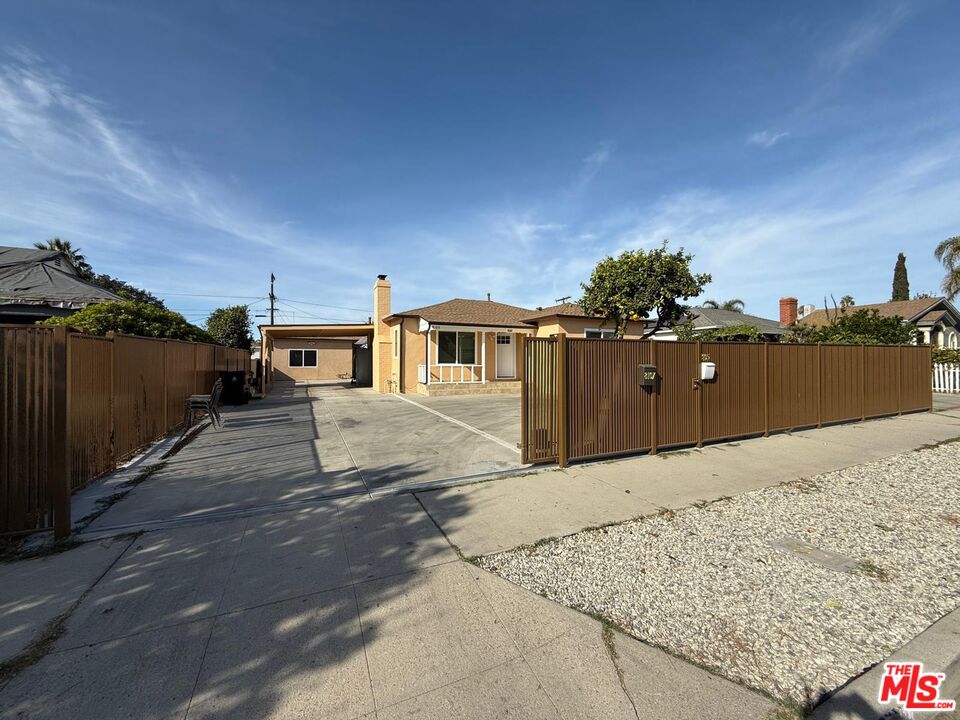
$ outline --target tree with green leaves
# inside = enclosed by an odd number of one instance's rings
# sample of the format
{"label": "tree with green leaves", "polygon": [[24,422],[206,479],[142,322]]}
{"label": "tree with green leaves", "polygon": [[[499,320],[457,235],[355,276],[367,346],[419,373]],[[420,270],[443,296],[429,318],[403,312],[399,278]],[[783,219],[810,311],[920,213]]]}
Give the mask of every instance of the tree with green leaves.
{"label": "tree with green leaves", "polygon": [[901,251],[898,255],[894,270],[891,301],[905,301],[910,299],[908,278],[905,255]]}
{"label": "tree with green leaves", "polygon": [[250,327],[253,321],[247,304],[215,309],[206,320],[206,331],[220,344],[249,351],[253,340],[250,331]]}
{"label": "tree with green leaves", "polygon": [[846,310],[851,307],[855,306],[855,299],[850,295],[845,295],[841,298],[839,306],[841,310]]}
{"label": "tree with green leaves", "polygon": [[942,282],[942,289],[951,301],[960,294],[960,235],[948,238],[939,243],[934,252],[936,259],[941,262],[946,270],[946,274]]}
{"label": "tree with green leaves", "polygon": [[76,327],[96,335],[104,335],[110,331],[122,334],[203,342],[212,342],[210,335],[204,330],[189,323],[181,314],[146,303],[134,301],[113,301],[90,305],[67,317],[56,317],[45,320],[42,324],[49,326],[67,326]]}
{"label": "tree with green leaves", "polygon": [[794,324],[784,338],[784,342],[848,344],[872,344],[895,345],[913,344],[917,339],[918,333],[916,326],[907,322],[900,316],[882,317],[876,309],[860,309],[852,312],[844,310],[833,315],[827,325],[813,326],[800,323]]}
{"label": "tree with green leaves", "polygon": [[73,265],[82,279],[89,280],[93,277],[93,270],[79,248],[74,248],[69,240],[63,240],[56,237],[44,242],[35,242],[33,247],[43,250],[52,250],[60,252],[67,256],[72,265]]}
{"label": "tree with green leaves", "polygon": [[709,299],[702,302],[702,307],[706,308],[719,309],[739,313],[743,313],[745,309],[745,304],[743,300],[739,299],[732,299],[724,301],[720,301]]}
{"label": "tree with green leaves", "polygon": [[654,327],[645,333],[645,338],[664,327],[673,327],[683,320],[689,307],[682,302],[701,294],[704,286],[712,280],[709,274],[691,272],[690,266],[693,256],[681,248],[675,252],[669,252],[667,240],[660,247],[645,251],[641,249],[623,252],[618,258],[608,257],[600,261],[593,270],[589,282],[581,285],[584,292],[579,304],[587,315],[604,318],[604,324],[613,324],[617,336],[622,337],[629,322],[645,321],[655,313],[657,319]]}
{"label": "tree with green leaves", "polygon": [[98,274],[89,279],[93,284],[110,291],[124,299],[147,303],[160,308],[166,308],[164,301],[154,295],[148,291],[136,287],[122,280],[110,276],[106,274]]}

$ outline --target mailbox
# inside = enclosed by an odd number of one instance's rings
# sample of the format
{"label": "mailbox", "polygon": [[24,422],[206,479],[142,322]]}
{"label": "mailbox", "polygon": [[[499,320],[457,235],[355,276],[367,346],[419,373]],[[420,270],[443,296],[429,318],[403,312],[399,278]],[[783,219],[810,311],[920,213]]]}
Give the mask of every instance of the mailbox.
{"label": "mailbox", "polygon": [[716,377],[716,363],[708,361],[704,361],[700,363],[700,381],[713,381]]}
{"label": "mailbox", "polygon": [[649,364],[642,364],[640,367],[640,386],[645,387],[655,387],[657,376],[657,369],[655,365]]}

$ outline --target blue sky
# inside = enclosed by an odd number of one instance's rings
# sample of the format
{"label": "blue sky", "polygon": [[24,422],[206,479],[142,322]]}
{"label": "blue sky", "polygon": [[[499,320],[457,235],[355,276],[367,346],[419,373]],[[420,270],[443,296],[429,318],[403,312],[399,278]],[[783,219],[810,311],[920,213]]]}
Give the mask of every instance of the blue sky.
{"label": "blue sky", "polygon": [[270,271],[277,274],[283,321],[354,320],[368,315],[376,273],[392,277],[395,310],[458,297],[486,297],[530,307],[577,293],[596,260],[624,249],[656,246],[664,237],[696,254],[695,269],[714,275],[704,297],[745,299],[748,312],[775,317],[781,294],[820,304],[826,294],[852,294],[859,303],[888,300],[896,253],[906,252],[912,291],[936,291],[942,274],[931,253],[937,241],[960,232],[960,43],[960,4],[948,0],[784,3],[756,2],[302,2],[116,2],[34,0],[4,3],[0,48],[0,244],[25,245],[57,235],[81,247],[95,268],[155,291],[196,322],[218,305],[266,296]]}

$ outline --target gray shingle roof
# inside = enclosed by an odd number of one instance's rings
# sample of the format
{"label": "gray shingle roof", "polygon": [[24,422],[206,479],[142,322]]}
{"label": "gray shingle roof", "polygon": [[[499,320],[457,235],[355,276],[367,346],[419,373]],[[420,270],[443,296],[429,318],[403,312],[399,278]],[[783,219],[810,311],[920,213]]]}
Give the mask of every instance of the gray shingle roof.
{"label": "gray shingle roof", "polygon": [[742,325],[750,325],[758,328],[763,335],[782,335],[785,331],[778,321],[733,311],[711,308],[695,307],[690,309],[694,328],[699,329],[718,328]]}
{"label": "gray shingle roof", "polygon": [[74,309],[99,302],[123,299],[113,293],[83,280],[77,276],[76,270],[63,254],[57,251],[0,246],[0,304],[46,305],[56,307]]}

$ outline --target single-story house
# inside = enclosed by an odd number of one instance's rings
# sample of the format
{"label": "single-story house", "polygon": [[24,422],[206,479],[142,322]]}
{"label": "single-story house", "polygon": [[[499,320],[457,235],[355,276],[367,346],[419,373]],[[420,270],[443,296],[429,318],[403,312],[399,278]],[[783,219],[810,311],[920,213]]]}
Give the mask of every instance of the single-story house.
{"label": "single-story house", "polygon": [[[379,392],[419,393],[425,395],[472,393],[518,393],[523,370],[520,337],[548,337],[562,332],[572,337],[611,337],[614,331],[600,318],[589,318],[577,304],[569,303],[532,309],[486,300],[457,298],[432,305],[394,312],[391,307],[391,283],[385,276],[379,276],[374,286],[373,316],[370,325],[343,324],[282,326],[261,326],[265,390],[273,382],[284,380],[327,380],[329,373],[312,372],[313,367],[335,367],[335,347],[328,344],[311,345],[310,341],[330,340],[354,335],[361,336],[371,349],[371,385]],[[638,339],[644,335],[644,322],[629,323],[626,338]],[[340,363],[341,373],[345,373],[346,364]],[[310,370],[300,367],[306,361]]]}
{"label": "single-story house", "polygon": [[0,246],[0,323],[32,324],[50,317],[68,316],[89,305],[109,301],[123,300],[119,296],[82,279],[65,253],[53,250]]}
{"label": "single-story house", "polygon": [[[891,317],[898,316],[911,323],[916,324],[922,335],[922,343],[947,348],[960,348],[960,312],[946,297],[927,297],[910,300],[851,306],[853,310],[877,310],[881,317]],[[838,310],[834,308],[813,310],[798,318],[794,315],[794,319],[801,324],[815,326],[824,325],[837,315]]]}
{"label": "single-story house", "polygon": [[[379,276],[374,288],[374,388],[384,392],[414,392],[426,395],[471,393],[518,393],[523,370],[520,337],[548,337],[562,332],[572,337],[611,337],[614,329],[605,325],[602,318],[589,318],[578,305],[567,303],[534,310],[493,301],[456,298],[438,304],[391,313],[391,283],[385,276]],[[644,323],[638,322],[629,325],[624,337],[638,339],[643,335]]]}

